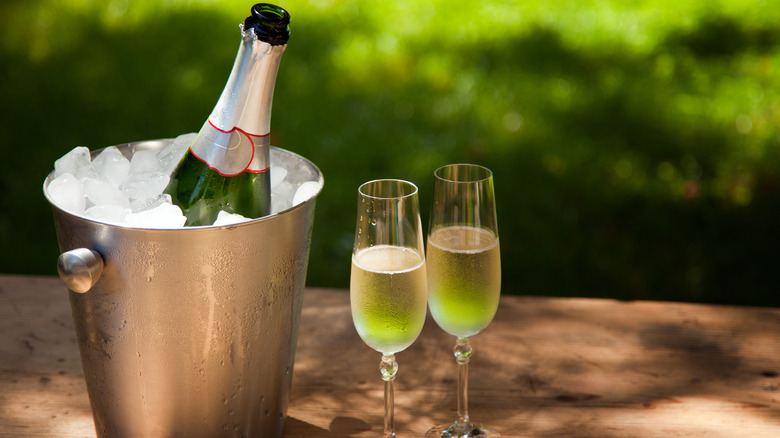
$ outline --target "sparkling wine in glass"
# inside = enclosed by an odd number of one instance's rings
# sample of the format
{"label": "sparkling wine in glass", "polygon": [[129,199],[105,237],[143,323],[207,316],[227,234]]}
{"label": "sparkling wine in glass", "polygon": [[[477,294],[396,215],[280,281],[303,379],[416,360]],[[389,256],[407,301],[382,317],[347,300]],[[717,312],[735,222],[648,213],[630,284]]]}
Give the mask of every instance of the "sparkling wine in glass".
{"label": "sparkling wine in glass", "polygon": [[471,164],[454,164],[441,167],[434,172],[435,179],[433,205],[430,218],[427,251],[428,302],[432,317],[442,329],[457,338],[454,354],[458,367],[458,418],[450,425],[434,427],[426,433],[427,438],[501,437],[499,433],[487,427],[473,423],[469,417],[467,392],[468,382],[468,365],[472,352],[468,337],[480,332],[490,324],[498,307],[501,284],[501,272],[498,233],[492,172],[484,167]]}
{"label": "sparkling wine in glass", "polygon": [[385,403],[384,437],[395,437],[393,409],[393,383],[398,369],[395,354],[409,347],[417,338],[422,330],[426,314],[427,298],[425,258],[417,187],[410,182],[399,180],[374,180],[361,185],[359,189],[357,225],[353,250],[350,286],[351,313],[356,330],[366,344],[381,353],[380,372],[384,381]]}

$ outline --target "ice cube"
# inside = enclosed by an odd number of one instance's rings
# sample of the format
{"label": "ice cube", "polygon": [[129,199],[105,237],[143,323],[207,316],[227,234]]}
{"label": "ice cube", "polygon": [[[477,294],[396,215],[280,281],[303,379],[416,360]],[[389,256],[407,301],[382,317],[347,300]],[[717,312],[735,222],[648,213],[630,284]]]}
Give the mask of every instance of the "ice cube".
{"label": "ice cube", "polygon": [[133,153],[130,163],[128,177],[142,173],[148,173],[157,172],[159,169],[159,160],[155,151],[149,150],[138,150]]}
{"label": "ice cube", "polygon": [[278,213],[287,209],[293,206],[291,202],[294,196],[295,186],[288,181],[283,181],[272,190],[271,197],[271,209],[272,213]]}
{"label": "ice cube", "polygon": [[110,222],[120,224],[124,222],[127,215],[131,213],[131,209],[115,205],[97,205],[87,209],[84,214],[88,217],[92,219],[104,222]]}
{"label": "ice cube", "polygon": [[186,133],[180,135],[176,137],[172,143],[176,150],[181,151],[182,155],[190,146],[194,140],[197,136],[197,133]]}
{"label": "ice cube", "polygon": [[97,173],[99,178],[104,181],[108,182],[118,188],[125,180],[129,172],[130,163],[119,150],[116,146],[106,147],[91,163]]}
{"label": "ice cube", "polygon": [[320,189],[320,183],[316,181],[308,181],[301,184],[296,191],[292,202],[292,206],[297,205],[308,200],[316,195]]}
{"label": "ice cube", "polygon": [[93,204],[97,206],[104,205],[114,205],[129,208],[130,205],[128,197],[118,188],[102,180],[91,178],[86,178],[84,182],[84,189],[88,200]]}
{"label": "ice cube", "polygon": [[183,227],[186,221],[186,217],[183,214],[181,209],[177,206],[163,203],[152,209],[136,213],[131,213],[126,216],[125,221],[129,226],[144,228],[176,228]]}
{"label": "ice cube", "polygon": [[179,135],[171,144],[160,150],[157,154],[159,160],[160,172],[167,175],[170,175],[176,167],[197,135],[194,133]]}
{"label": "ice cube", "polygon": [[131,203],[131,207],[132,213],[136,213],[152,209],[157,207],[163,204],[172,204],[172,199],[170,195],[166,194],[160,194],[160,195],[144,199],[134,201]]}
{"label": "ice cube", "polygon": [[122,186],[122,190],[130,199],[141,200],[155,197],[161,194],[168,184],[169,180],[169,176],[160,172],[142,172],[135,174],[131,174],[127,179]]}
{"label": "ice cube", "polygon": [[286,168],[280,166],[276,167],[271,167],[271,189],[277,186],[283,181],[286,176],[288,172]]}
{"label": "ice cube", "polygon": [[54,176],[58,177],[63,175],[69,173],[79,179],[95,175],[92,167],[90,151],[87,147],[79,146],[73,149],[55,161],[55,172]]}
{"label": "ice cube", "polygon": [[218,226],[222,226],[234,224],[248,221],[252,219],[250,219],[238,214],[229,213],[224,211],[220,211],[213,225]]}
{"label": "ice cube", "polygon": [[63,174],[51,180],[47,187],[47,193],[56,206],[72,213],[79,214],[83,213],[86,207],[86,200],[84,187],[81,181],[71,173],[63,173]]}

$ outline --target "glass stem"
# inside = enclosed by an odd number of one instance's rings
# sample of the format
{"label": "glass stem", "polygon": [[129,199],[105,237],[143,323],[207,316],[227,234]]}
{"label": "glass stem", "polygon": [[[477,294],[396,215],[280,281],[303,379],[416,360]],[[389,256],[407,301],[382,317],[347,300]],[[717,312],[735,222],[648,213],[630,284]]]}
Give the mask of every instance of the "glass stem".
{"label": "glass stem", "polygon": [[389,355],[383,355],[380,365],[380,370],[384,383],[384,438],[396,438],[394,427],[394,382],[398,368],[394,355]]}
{"label": "glass stem", "polygon": [[468,366],[472,350],[470,343],[468,338],[459,338],[454,349],[454,355],[458,365],[458,419],[453,427],[460,433],[469,432],[474,429],[474,425],[470,421],[468,410]]}

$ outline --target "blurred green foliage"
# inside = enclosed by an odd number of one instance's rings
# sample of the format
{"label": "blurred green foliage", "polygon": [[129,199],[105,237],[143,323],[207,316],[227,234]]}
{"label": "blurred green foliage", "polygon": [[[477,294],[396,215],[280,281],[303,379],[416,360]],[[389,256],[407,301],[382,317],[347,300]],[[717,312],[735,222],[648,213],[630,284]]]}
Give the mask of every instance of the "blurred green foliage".
{"label": "blurred green foliage", "polygon": [[[274,101],[272,144],[297,152],[315,162],[325,174],[325,189],[318,199],[308,279],[311,286],[347,287],[358,184],[384,176],[408,179],[419,185],[425,224],[434,168],[451,162],[475,162],[491,168],[495,173],[502,251],[504,294],[605,297],[780,306],[780,272],[777,254],[780,243],[780,9],[762,0],[538,1],[287,1],[282,3],[292,13],[292,35],[280,69]],[[5,156],[0,162],[0,273],[54,274],[58,251],[49,208],[40,188],[55,159],[79,144],[95,148],[136,140],[170,137],[197,130],[211,110],[227,78],[238,43],[238,26],[252,4],[235,1],[167,1],[7,0],[0,5],[0,140]]]}

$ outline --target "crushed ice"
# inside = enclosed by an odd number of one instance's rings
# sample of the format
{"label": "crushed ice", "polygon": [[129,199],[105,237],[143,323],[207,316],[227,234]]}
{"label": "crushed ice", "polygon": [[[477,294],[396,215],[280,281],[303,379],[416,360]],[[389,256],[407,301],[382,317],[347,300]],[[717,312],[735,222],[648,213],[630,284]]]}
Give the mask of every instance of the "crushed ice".
{"label": "crushed ice", "polygon": [[[171,173],[186,152],[196,134],[192,133],[179,136],[170,144],[159,150],[136,150],[129,159],[115,146],[105,148],[92,159],[88,148],[81,146],[73,149],[55,162],[55,169],[46,188],[49,198],[59,207],[74,214],[103,222],[142,228],[175,228],[184,226],[186,218],[179,207],[172,204],[170,196],[162,193],[169,181]],[[272,148],[271,159],[272,213],[277,213],[304,202],[317,194],[322,186],[307,169],[294,169],[292,175],[279,155]],[[220,211],[214,226],[224,226],[251,220],[240,215]]]}

